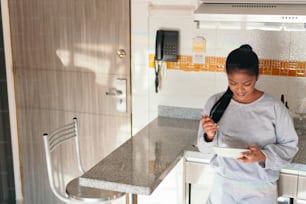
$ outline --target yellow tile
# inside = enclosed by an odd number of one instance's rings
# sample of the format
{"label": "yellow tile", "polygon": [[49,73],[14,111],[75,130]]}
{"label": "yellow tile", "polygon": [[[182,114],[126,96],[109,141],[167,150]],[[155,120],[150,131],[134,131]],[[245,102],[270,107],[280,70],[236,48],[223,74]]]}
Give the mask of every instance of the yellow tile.
{"label": "yellow tile", "polygon": [[272,68],[271,71],[272,69],[271,73],[272,75],[277,76],[280,74],[280,69],[278,68]]}
{"label": "yellow tile", "polygon": [[297,73],[296,69],[290,69],[288,73],[288,76],[295,76],[293,77],[297,76]]}
{"label": "yellow tile", "polygon": [[284,68],[280,68],[282,69],[279,69],[279,75],[284,76],[288,76],[288,69]]}
{"label": "yellow tile", "polygon": [[[271,59],[260,59],[259,69],[259,73],[265,75],[285,76],[300,77],[306,77],[306,61],[286,61]],[[211,56],[205,56],[205,64],[193,64],[192,60],[192,56],[188,55],[179,55],[177,62],[167,62],[167,69],[180,70],[189,72],[192,71],[198,71],[221,72],[225,72],[225,63],[226,59],[225,57]],[[149,54],[149,64],[150,68],[154,68],[154,54]]]}

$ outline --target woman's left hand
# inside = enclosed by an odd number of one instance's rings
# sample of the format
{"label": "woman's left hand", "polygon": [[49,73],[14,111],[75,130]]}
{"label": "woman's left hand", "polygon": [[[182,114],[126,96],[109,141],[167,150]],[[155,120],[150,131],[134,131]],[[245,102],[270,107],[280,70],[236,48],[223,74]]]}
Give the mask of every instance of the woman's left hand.
{"label": "woman's left hand", "polygon": [[241,157],[240,157],[236,159],[243,163],[258,162],[264,161],[266,160],[266,156],[265,155],[258,147],[254,146],[250,146],[247,148],[251,151],[241,153]]}

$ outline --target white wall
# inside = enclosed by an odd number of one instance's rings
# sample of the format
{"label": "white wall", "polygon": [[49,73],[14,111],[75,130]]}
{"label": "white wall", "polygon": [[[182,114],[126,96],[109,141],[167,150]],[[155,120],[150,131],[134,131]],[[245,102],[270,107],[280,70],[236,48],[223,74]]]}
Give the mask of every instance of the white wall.
{"label": "white wall", "polygon": [[[217,27],[209,29],[197,29],[192,17],[192,11],[197,5],[197,0],[165,0],[161,1],[153,0],[134,0],[132,3],[132,60],[133,124],[133,132],[134,134],[157,115],[157,105],[165,105],[187,107],[202,108],[208,97],[214,93],[224,90],[227,85],[227,81],[225,73],[210,72],[190,72],[175,70],[168,70],[166,80],[161,91],[156,94],[154,90],[154,70],[148,66],[148,55],[154,53],[155,41],[155,33],[157,29],[162,28],[177,29],[180,33],[180,49],[179,51],[181,55],[192,55],[192,38],[196,36],[204,36],[206,40],[206,55],[215,56],[226,57],[229,52],[244,43],[249,43],[261,59],[295,60],[302,61],[306,61],[306,32],[271,31],[222,29]],[[261,75],[258,82],[257,87],[278,98],[283,93],[289,105],[292,109],[299,105],[306,96],[306,77],[295,77],[273,76]]]}
{"label": "white wall", "polygon": [[[133,135],[157,115],[157,105],[160,104],[160,100],[163,100],[165,104],[169,104],[168,100],[176,100],[177,96],[184,94],[179,92],[178,90],[168,88],[157,94],[154,92],[154,70],[149,68],[148,61],[148,57],[150,53],[154,53],[155,34],[155,30],[159,28],[178,28],[193,27],[190,7],[194,8],[196,4],[197,0],[132,0],[132,57],[132,70],[133,116]],[[175,83],[171,83],[171,78],[176,81],[177,77],[171,75],[174,74],[184,77],[186,73],[182,73],[168,72],[167,76],[169,79],[165,87],[169,85],[175,85]],[[183,11],[173,16],[172,14],[176,12],[177,7]],[[167,9],[170,9],[169,14],[172,10],[173,13],[167,15],[163,10],[167,12]],[[175,21],[182,13],[183,15],[179,21]],[[188,30],[185,30],[186,35],[192,34]],[[185,47],[181,44],[181,50]],[[187,10],[181,9],[186,6]],[[157,15],[160,11],[161,15]],[[185,27],[181,25],[183,23]],[[187,35],[186,38],[190,38]]]}

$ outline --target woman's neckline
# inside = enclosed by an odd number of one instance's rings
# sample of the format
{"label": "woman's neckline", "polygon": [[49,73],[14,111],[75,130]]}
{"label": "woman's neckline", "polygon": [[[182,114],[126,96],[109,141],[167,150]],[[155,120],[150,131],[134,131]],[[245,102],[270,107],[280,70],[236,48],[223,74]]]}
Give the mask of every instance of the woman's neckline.
{"label": "woman's neckline", "polygon": [[264,97],[265,93],[263,91],[259,91],[258,89],[258,96],[255,97],[255,99],[249,102],[242,102],[238,101],[233,98],[232,97],[232,101],[233,101],[238,104],[247,105],[253,104],[257,102],[258,101],[259,101]]}

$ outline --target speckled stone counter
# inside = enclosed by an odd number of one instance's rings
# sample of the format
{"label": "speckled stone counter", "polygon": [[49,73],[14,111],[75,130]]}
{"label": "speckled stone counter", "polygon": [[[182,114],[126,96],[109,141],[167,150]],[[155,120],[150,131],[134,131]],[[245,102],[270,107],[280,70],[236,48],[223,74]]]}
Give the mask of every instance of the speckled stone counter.
{"label": "speckled stone counter", "polygon": [[125,143],[118,148],[108,156],[88,171],[80,178],[80,184],[86,186],[125,192],[136,194],[150,195],[159,184],[183,156],[185,149],[191,149],[196,139],[197,131],[199,120],[164,117],[160,116],[153,121]]}
{"label": "speckled stone counter", "polygon": [[[151,122],[133,137],[88,171],[84,175],[80,177],[80,184],[86,186],[104,189],[119,191],[136,194],[150,195],[154,190],[167,175],[183,156],[188,160],[193,161],[207,163],[213,154],[209,154],[205,155],[199,152],[194,146],[197,136],[197,131],[201,114],[201,109],[195,109],[163,106],[159,106],[159,117]],[[306,174],[306,164],[305,149],[306,139],[304,121],[296,120],[299,128],[297,131],[300,137],[299,145],[300,149],[292,164],[282,170],[283,173],[298,174]]]}

